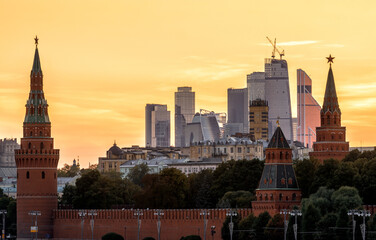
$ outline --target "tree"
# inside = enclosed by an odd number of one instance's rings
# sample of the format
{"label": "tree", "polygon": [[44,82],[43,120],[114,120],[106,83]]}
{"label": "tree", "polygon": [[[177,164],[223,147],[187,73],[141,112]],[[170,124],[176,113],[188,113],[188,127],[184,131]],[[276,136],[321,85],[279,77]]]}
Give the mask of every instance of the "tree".
{"label": "tree", "polygon": [[315,175],[310,191],[310,193],[315,193],[318,189],[319,187],[324,186],[331,186],[335,185],[331,182],[335,171],[339,168],[339,160],[329,159],[328,160],[324,160],[324,163],[318,167],[316,173],[315,171]]}
{"label": "tree", "polygon": [[354,179],[358,172],[353,163],[351,162],[341,162],[339,166],[334,172],[334,173],[330,182],[331,183],[328,187],[333,189],[337,189],[341,187],[342,186],[354,186]]}
{"label": "tree", "polygon": [[255,231],[257,238],[257,239],[264,240],[262,239],[267,239],[267,237],[265,234],[264,228],[266,227],[268,223],[271,218],[270,214],[269,213],[265,211],[258,216],[254,222],[252,227]]}
{"label": "tree", "polygon": [[270,219],[266,227],[265,232],[265,236],[270,240],[279,240],[283,238],[284,230],[282,230],[284,226],[284,220],[280,214],[275,214],[272,219]]}
{"label": "tree", "polygon": [[184,208],[186,204],[186,200],[188,189],[188,184],[187,177],[180,170],[173,168],[166,168],[159,174],[149,174],[145,175],[142,182],[144,186],[143,190],[135,196],[136,200],[136,206],[142,208]]}
{"label": "tree", "polygon": [[314,179],[317,167],[315,163],[318,161],[311,159],[305,159],[301,161],[297,161],[294,165],[294,168],[298,184],[302,191],[302,198],[305,198],[309,196],[312,183],[312,179]]}
{"label": "tree", "polygon": [[236,161],[232,160],[221,164],[217,167],[213,174],[214,180],[211,189],[215,203],[219,201],[226,192],[231,191],[235,191],[242,190],[249,191],[253,194],[258,185],[263,170],[264,162],[256,159],[252,160],[240,160]]}
{"label": "tree", "polygon": [[138,165],[137,165],[132,168],[128,174],[127,177],[129,179],[134,183],[142,187],[142,179],[145,175],[149,173],[150,170],[147,164],[143,163]]}
{"label": "tree", "polygon": [[347,210],[354,209],[361,207],[362,203],[362,201],[360,197],[357,189],[353,187],[343,186],[336,191],[332,194],[331,198],[333,205],[334,211],[339,212],[341,208],[346,208]]}
{"label": "tree", "polygon": [[251,208],[251,202],[255,199],[254,195],[250,192],[248,191],[241,190],[237,191],[230,191],[224,194],[224,195],[219,201],[217,204],[217,207],[222,208]]}
{"label": "tree", "polygon": [[244,218],[239,222],[239,230],[247,230],[245,231],[241,231],[239,234],[239,240],[244,240],[249,239],[250,235],[254,234],[252,231],[251,233],[253,224],[255,222],[256,218],[253,214],[252,212],[251,214]]}
{"label": "tree", "polygon": [[60,169],[57,170],[57,173],[58,177],[73,177],[77,175],[80,171],[80,170],[79,166],[75,165],[72,165],[64,164],[64,167]]}
{"label": "tree", "polygon": [[[310,202],[307,206],[303,206],[302,223],[302,228],[304,232],[312,232],[316,231],[317,223],[321,218],[320,211],[311,203]],[[304,237],[305,240],[313,240],[314,238],[314,234],[305,234]]]}

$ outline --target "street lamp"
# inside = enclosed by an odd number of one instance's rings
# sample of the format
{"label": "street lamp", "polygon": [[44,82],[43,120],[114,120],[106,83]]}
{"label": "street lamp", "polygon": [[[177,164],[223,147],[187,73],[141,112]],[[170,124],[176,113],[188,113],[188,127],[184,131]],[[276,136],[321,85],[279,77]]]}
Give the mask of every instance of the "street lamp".
{"label": "street lamp", "polygon": [[206,210],[202,210],[204,211],[200,212],[200,215],[203,216],[204,216],[204,240],[206,240],[206,231],[207,223],[208,221],[207,216],[211,214]]}
{"label": "street lamp", "polygon": [[137,236],[137,240],[141,239],[140,238],[140,231],[141,223],[140,216],[144,215],[143,214],[142,210],[137,209],[137,211],[136,209],[134,215],[137,216],[138,231]]}
{"label": "street lamp", "polygon": [[158,240],[160,240],[161,224],[161,222],[160,217],[164,215],[164,213],[161,209],[157,209],[155,213],[154,211],[154,215],[157,215],[158,217],[157,223],[158,235]]}
{"label": "street lamp", "polygon": [[217,227],[213,225],[212,227],[211,225],[211,231],[212,239],[214,240],[214,234],[216,233],[215,228]]}
{"label": "street lamp", "polygon": [[297,218],[298,216],[302,216],[302,214],[300,210],[296,209],[295,209],[291,211],[290,214],[291,216],[295,216],[295,224],[293,226],[295,240],[297,240]]}
{"label": "street lamp", "polygon": [[359,210],[356,214],[359,216],[363,217],[363,224],[360,225],[362,236],[363,240],[365,240],[366,227],[365,218],[371,216],[370,211],[368,210]]}
{"label": "street lamp", "polygon": [[289,215],[290,213],[291,212],[287,209],[281,209],[280,214],[282,215],[283,213],[284,217],[284,240],[286,240],[287,232],[288,225],[289,221],[287,220],[286,219],[286,215]]}
{"label": "street lamp", "polygon": [[359,210],[351,209],[353,210],[349,210],[347,214],[350,216],[352,216],[352,221],[353,229],[352,227],[353,231],[353,240],[355,240],[355,236],[356,220],[354,219],[354,215],[357,215],[358,211]]}
{"label": "street lamp", "polygon": [[83,235],[84,221],[86,214],[87,216],[87,211],[85,210],[80,210],[79,209],[78,214],[81,219],[81,239],[83,240]]}
{"label": "street lamp", "polygon": [[233,216],[237,216],[237,212],[234,210],[230,209],[226,212],[226,216],[230,216],[229,231],[230,229],[230,240],[232,240],[233,235],[233,231],[234,225],[232,219]]}
{"label": "street lamp", "polygon": [[95,210],[88,210],[90,211],[86,214],[89,216],[91,216],[90,223],[91,230],[92,236],[92,240],[93,240],[94,224],[94,216],[97,216],[97,211]]}
{"label": "street lamp", "polygon": [[36,216],[35,225],[36,226],[31,226],[31,231],[35,231],[36,235],[36,238],[37,240],[38,232],[37,217],[40,216],[41,216],[41,212],[39,211],[30,211],[28,214],[32,216],[32,223],[33,221],[33,216]]}
{"label": "street lamp", "polygon": [[5,239],[5,215],[7,214],[7,210],[0,210],[0,214],[3,215],[3,226],[2,235],[2,239]]}

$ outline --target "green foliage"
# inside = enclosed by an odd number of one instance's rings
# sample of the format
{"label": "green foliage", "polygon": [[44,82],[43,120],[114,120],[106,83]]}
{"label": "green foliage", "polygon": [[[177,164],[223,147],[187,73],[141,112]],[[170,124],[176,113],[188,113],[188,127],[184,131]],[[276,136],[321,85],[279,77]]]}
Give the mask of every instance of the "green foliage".
{"label": "green foliage", "polygon": [[80,171],[80,167],[76,165],[72,165],[64,164],[63,168],[57,170],[57,173],[58,177],[73,177],[77,175]]}
{"label": "green foliage", "polygon": [[17,217],[16,206],[16,199],[7,196],[3,194],[3,190],[1,188],[0,191],[0,209],[5,209],[7,210],[6,219],[6,226],[7,232],[8,232],[14,235],[16,234],[17,226],[16,215]]}
{"label": "green foliage", "polygon": [[236,161],[232,160],[221,164],[217,167],[213,174],[214,179],[211,191],[213,195],[213,199],[215,200],[214,204],[216,204],[219,200],[226,192],[242,190],[249,191],[253,193],[258,186],[259,180],[260,180],[264,164],[263,162],[256,159],[252,160],[240,160]]}
{"label": "green foliage", "polygon": [[147,174],[148,174],[150,170],[147,164],[143,163],[138,165],[137,165],[131,169],[127,176],[129,180],[131,180],[133,183],[142,187],[143,186],[142,182],[142,178]]}
{"label": "green foliage", "polygon": [[[316,231],[317,223],[321,219],[321,215],[319,209],[318,209],[311,203],[310,203],[306,206],[303,205],[302,218],[302,225],[303,231],[307,232],[311,232]],[[305,234],[304,237],[305,240],[313,240],[314,238],[314,234]]]}
{"label": "green foliage", "polygon": [[124,238],[119,234],[111,232],[112,233],[108,233],[102,236],[102,240],[124,240]]}
{"label": "green foliage", "polygon": [[357,189],[353,187],[344,186],[339,189],[333,193],[331,198],[333,206],[333,208],[337,213],[342,208],[351,209],[355,209],[361,207],[362,203],[362,201],[358,193]]}
{"label": "green foliage", "polygon": [[254,195],[250,192],[248,191],[241,190],[237,191],[230,191],[224,194],[224,195],[219,201],[217,204],[217,207],[222,208],[251,208],[251,202],[255,199]]}
{"label": "green foliage", "polygon": [[256,218],[253,214],[252,212],[251,214],[244,218],[239,222],[239,229],[242,230],[250,230],[248,231],[244,231],[239,233],[239,240],[245,239],[249,239],[249,237],[251,234],[252,227],[254,222],[255,222]]}
{"label": "green foliage", "polygon": [[277,214],[271,219],[270,219],[268,223],[264,232],[267,239],[272,240],[278,240],[283,239],[283,235],[284,231],[282,230],[284,225],[283,221],[283,217],[279,214]]}
{"label": "green foliage", "polygon": [[263,212],[265,213],[262,213],[257,217],[252,226],[252,227],[255,231],[257,238],[258,239],[262,240],[264,239],[268,239],[268,236],[265,235],[265,233],[264,229],[267,225],[269,222],[271,218],[270,214],[267,212]]}
{"label": "green foliage", "polygon": [[188,189],[188,181],[186,176],[181,171],[174,168],[166,168],[159,174],[148,174],[144,176],[143,180],[144,188],[135,196],[136,200],[136,207],[143,208],[185,208]]}
{"label": "green foliage", "polygon": [[201,240],[201,237],[197,235],[191,235],[184,237],[180,238],[180,240]]}
{"label": "green foliage", "polygon": [[294,168],[297,179],[298,184],[302,191],[302,198],[305,198],[309,196],[312,183],[312,179],[314,179],[316,170],[318,166],[317,161],[310,159],[305,159],[301,161],[298,160],[294,165]]}
{"label": "green foliage", "polygon": [[96,170],[87,170],[76,182],[76,186],[66,186],[63,191],[63,195],[61,201],[62,204],[71,204],[75,208],[92,209],[108,209],[115,205],[134,204],[134,195],[140,191],[139,187],[127,179],[122,179],[119,174],[102,175]]}
{"label": "green foliage", "polygon": [[189,187],[187,195],[186,202],[188,208],[213,208],[212,200],[212,196],[210,188],[212,184],[213,180],[213,170],[205,169],[198,173],[194,173],[189,175],[188,179],[188,183]]}

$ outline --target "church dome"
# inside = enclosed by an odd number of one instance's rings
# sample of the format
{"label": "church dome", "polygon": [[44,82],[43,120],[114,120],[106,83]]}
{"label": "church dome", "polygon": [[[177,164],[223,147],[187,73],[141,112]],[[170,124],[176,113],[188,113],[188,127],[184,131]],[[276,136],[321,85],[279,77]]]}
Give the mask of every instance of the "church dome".
{"label": "church dome", "polygon": [[123,152],[116,144],[115,142],[114,145],[107,151],[112,155],[118,156],[122,155]]}

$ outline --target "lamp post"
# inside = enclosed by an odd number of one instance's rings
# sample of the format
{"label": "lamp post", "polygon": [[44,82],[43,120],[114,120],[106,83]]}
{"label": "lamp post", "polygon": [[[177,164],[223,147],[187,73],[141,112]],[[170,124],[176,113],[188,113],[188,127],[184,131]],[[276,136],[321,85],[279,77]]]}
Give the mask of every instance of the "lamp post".
{"label": "lamp post", "polygon": [[302,214],[300,210],[296,209],[295,209],[291,211],[290,214],[290,215],[295,217],[295,224],[293,225],[294,233],[295,240],[297,240],[297,218],[298,216],[302,216]]}
{"label": "lamp post", "polygon": [[140,231],[141,223],[140,216],[144,215],[143,214],[142,210],[137,209],[134,213],[135,216],[137,216],[137,225],[138,227],[137,240],[141,239],[140,238]]}
{"label": "lamp post", "polygon": [[5,239],[5,215],[7,214],[7,210],[0,210],[0,214],[3,215],[3,226],[2,235],[2,239]]}
{"label": "lamp post", "polygon": [[37,217],[40,216],[41,216],[41,212],[39,211],[30,211],[28,214],[32,216],[32,220],[34,215],[35,216],[36,216],[35,224],[34,228],[36,235],[36,239],[38,239],[38,232]]}
{"label": "lamp post", "polygon": [[360,225],[362,236],[363,240],[365,240],[366,228],[365,218],[370,216],[371,215],[369,210],[359,210],[357,213],[357,215],[363,217],[363,224]]}
{"label": "lamp post", "polygon": [[206,240],[206,231],[207,223],[208,221],[207,216],[211,214],[206,210],[202,210],[204,211],[200,212],[200,215],[203,216],[204,216],[204,240]]}
{"label": "lamp post", "polygon": [[355,236],[356,220],[354,218],[355,215],[357,215],[358,211],[354,209],[350,210],[349,210],[347,214],[350,216],[352,216],[352,224],[353,236],[353,240],[355,240]]}
{"label": "lamp post", "polygon": [[90,223],[92,239],[93,240],[94,224],[94,216],[97,216],[97,211],[95,210],[88,210],[90,211],[86,214],[89,216],[91,216]]}
{"label": "lamp post", "polygon": [[80,210],[79,209],[78,214],[81,219],[81,239],[83,240],[83,235],[84,221],[86,214],[87,216],[87,211],[85,210]]}
{"label": "lamp post", "polygon": [[230,240],[232,240],[233,235],[233,231],[234,225],[232,219],[233,216],[237,216],[237,212],[234,210],[230,209],[226,212],[226,216],[230,216],[229,231],[230,229]]}
{"label": "lamp post", "polygon": [[158,240],[160,240],[161,224],[161,222],[160,217],[164,215],[164,213],[161,209],[157,209],[154,213],[154,215],[157,215],[158,217],[157,223],[158,235]]}
{"label": "lamp post", "polygon": [[282,215],[283,213],[284,217],[284,240],[286,240],[287,235],[288,221],[287,219],[286,221],[286,215],[289,215],[290,213],[291,212],[287,209],[281,209],[280,214]]}
{"label": "lamp post", "polygon": [[217,227],[213,225],[212,227],[211,225],[211,230],[212,240],[214,240],[214,234],[216,233],[215,228]]}

